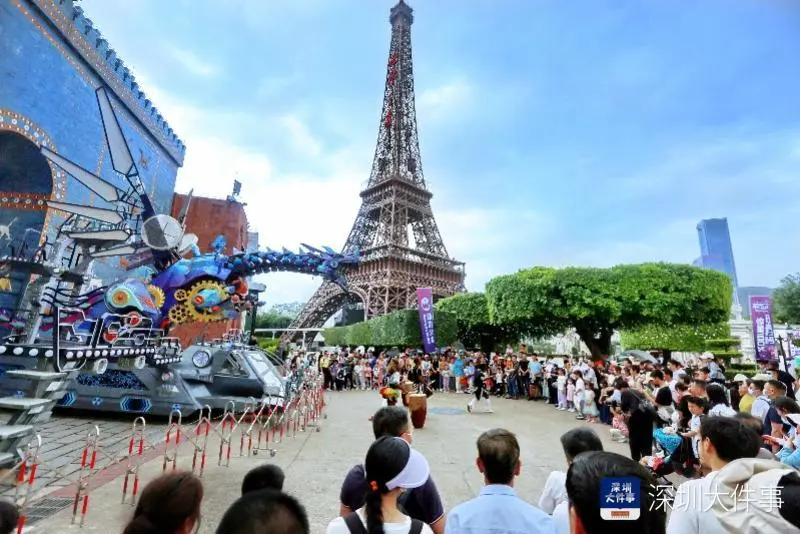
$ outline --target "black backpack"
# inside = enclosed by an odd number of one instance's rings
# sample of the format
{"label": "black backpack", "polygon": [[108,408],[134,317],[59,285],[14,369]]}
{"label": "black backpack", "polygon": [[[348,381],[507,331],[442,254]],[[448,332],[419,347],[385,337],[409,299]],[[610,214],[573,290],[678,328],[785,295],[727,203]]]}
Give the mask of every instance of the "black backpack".
{"label": "black backpack", "polygon": [[[352,512],[344,518],[346,524],[351,534],[367,534],[365,526],[356,512]],[[412,518],[409,534],[420,534],[422,530],[423,524],[421,521]]]}

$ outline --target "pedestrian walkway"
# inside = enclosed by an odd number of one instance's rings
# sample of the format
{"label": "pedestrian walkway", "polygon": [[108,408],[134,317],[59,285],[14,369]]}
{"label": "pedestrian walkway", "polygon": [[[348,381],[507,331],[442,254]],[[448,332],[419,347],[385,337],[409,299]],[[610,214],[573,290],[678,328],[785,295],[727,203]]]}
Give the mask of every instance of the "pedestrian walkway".
{"label": "pedestrian walkway", "polygon": [[[209,441],[209,462],[203,478],[206,489],[200,534],[214,534],[219,518],[239,494],[241,481],[248,470],[264,461],[274,462],[286,472],[285,490],[297,496],[307,508],[312,532],[323,532],[328,522],[338,514],[340,484],[346,472],[352,465],[361,461],[372,439],[369,416],[381,405],[377,393],[353,391],[327,393],[327,418],[320,420],[319,433],[312,427],[277,446],[278,451],[274,459],[264,454],[238,458],[238,434],[229,468],[217,466],[218,439],[213,437]],[[424,429],[414,431],[414,444],[430,461],[433,475],[448,508],[472,497],[479,491],[483,481],[475,467],[475,440],[482,431],[495,427],[505,427],[517,433],[522,449],[523,471],[517,482],[517,489],[521,497],[535,503],[550,471],[565,468],[559,440],[560,434],[581,423],[541,402],[496,400],[493,414],[466,413],[467,395],[437,394],[429,399],[428,418]],[[121,504],[122,476],[101,481],[90,490],[90,502],[84,527],[70,526],[72,515],[71,507],[35,524],[32,533],[61,534],[67,532],[119,532],[131,513],[131,506]],[[140,475],[143,484],[160,474],[163,460],[160,456],[142,465]],[[595,427],[609,450],[626,454],[628,447],[610,441],[606,425],[590,425]],[[180,450],[176,461],[178,469],[190,469],[193,447],[184,445]]]}

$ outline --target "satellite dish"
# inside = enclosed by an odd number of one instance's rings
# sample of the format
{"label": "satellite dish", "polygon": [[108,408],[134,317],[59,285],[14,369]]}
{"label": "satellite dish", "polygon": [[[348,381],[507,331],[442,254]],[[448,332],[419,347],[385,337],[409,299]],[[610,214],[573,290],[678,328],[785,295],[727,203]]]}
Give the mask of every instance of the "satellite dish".
{"label": "satellite dish", "polygon": [[179,245],[178,244],[177,252],[182,255],[188,251],[198,243],[198,238],[195,234],[189,233],[183,236]]}
{"label": "satellite dish", "polygon": [[180,244],[184,234],[182,226],[177,220],[167,215],[162,214],[151,217],[143,222],[141,234],[142,239],[147,246],[155,250],[167,250],[175,248]]}

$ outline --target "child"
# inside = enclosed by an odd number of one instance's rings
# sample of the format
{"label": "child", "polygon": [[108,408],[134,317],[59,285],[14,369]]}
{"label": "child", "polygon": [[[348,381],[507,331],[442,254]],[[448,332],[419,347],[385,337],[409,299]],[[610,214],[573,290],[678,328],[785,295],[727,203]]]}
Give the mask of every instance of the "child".
{"label": "child", "polygon": [[558,395],[558,403],[556,409],[561,410],[567,410],[567,401],[566,394],[567,382],[566,371],[562,368],[558,368],[556,383]]}
{"label": "child", "polygon": [[613,416],[612,421],[612,427],[610,431],[613,440],[623,443],[627,442],[629,434],[628,428],[623,415],[618,407],[612,407]]}
{"label": "child", "polygon": [[581,371],[575,370],[573,374],[575,378],[574,403],[577,414],[575,419],[581,420],[585,419],[584,411],[585,393],[586,389],[584,380],[583,380]]}
{"label": "child", "polygon": [[362,360],[357,360],[357,361],[354,367],[354,389],[363,389],[364,379],[364,364]]}
{"label": "child", "polygon": [[363,377],[364,382],[363,383],[365,388],[369,390],[373,389],[373,370],[372,365],[374,365],[373,361],[371,366],[369,362],[363,366]]}
{"label": "child", "polygon": [[571,412],[575,412],[574,404],[575,388],[575,381],[573,377],[569,377],[567,384],[567,392],[566,396],[567,404],[567,411]]}
{"label": "child", "polygon": [[596,404],[595,399],[595,394],[594,390],[590,389],[586,389],[584,396],[584,407],[583,414],[587,417],[587,421],[591,423],[595,423],[599,422],[599,411]]}
{"label": "child", "polygon": [[442,389],[445,393],[450,391],[450,367],[448,362],[446,359],[442,359],[439,364],[439,370],[442,381]]}
{"label": "child", "polygon": [[688,408],[692,416],[689,422],[689,430],[681,434],[682,437],[691,439],[693,455],[695,459],[699,459],[699,444],[700,440],[699,431],[706,404],[704,399],[698,397],[690,396],[687,400]]}

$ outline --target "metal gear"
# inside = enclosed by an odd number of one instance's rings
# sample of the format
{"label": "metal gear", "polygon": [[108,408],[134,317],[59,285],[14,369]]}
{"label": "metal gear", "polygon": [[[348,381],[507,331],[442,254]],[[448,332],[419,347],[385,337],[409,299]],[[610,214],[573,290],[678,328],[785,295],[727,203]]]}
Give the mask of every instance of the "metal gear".
{"label": "metal gear", "polygon": [[168,316],[171,322],[175,324],[181,324],[189,321],[191,316],[190,308],[184,304],[181,304],[172,306],[169,310]]}
{"label": "metal gear", "polygon": [[165,294],[163,290],[159,287],[151,284],[147,286],[147,289],[154,301],[156,308],[160,308],[164,305],[165,299]]}
{"label": "metal gear", "polygon": [[178,289],[174,292],[174,296],[175,300],[179,301],[183,301],[187,300],[188,296],[188,292],[186,290],[182,289]]}
{"label": "metal gear", "polygon": [[186,305],[191,316],[196,322],[212,322],[225,319],[221,308],[216,310],[211,309],[207,310],[199,308],[198,305],[202,304],[202,300],[201,291],[210,289],[215,291],[220,298],[220,303],[225,301],[230,297],[224,285],[220,282],[209,280],[202,280],[193,285],[188,291],[188,297],[186,301]]}

